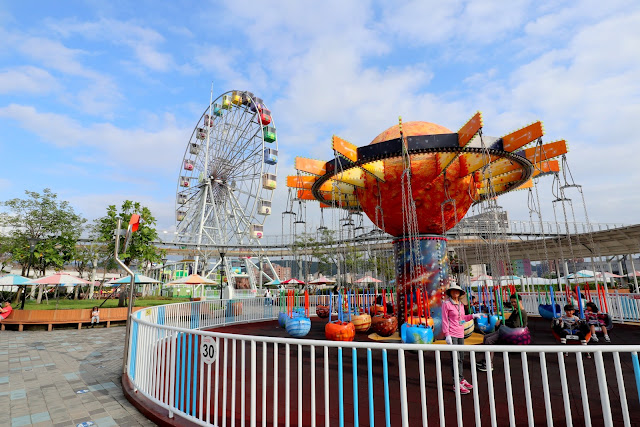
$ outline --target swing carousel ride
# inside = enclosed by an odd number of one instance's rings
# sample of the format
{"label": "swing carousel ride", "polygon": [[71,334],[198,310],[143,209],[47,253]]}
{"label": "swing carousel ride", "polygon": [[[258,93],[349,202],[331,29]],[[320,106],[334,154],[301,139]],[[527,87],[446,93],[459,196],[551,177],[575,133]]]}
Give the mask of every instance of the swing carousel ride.
{"label": "swing carousel ride", "polygon": [[478,112],[456,132],[434,123],[422,122],[402,122],[380,133],[369,145],[358,147],[336,136],[331,139],[335,158],[325,161],[297,157],[295,165],[298,174],[288,177],[286,184],[296,192],[298,201],[317,200],[322,208],[340,208],[351,218],[364,212],[378,229],[393,236],[393,243],[397,286],[395,298],[390,298],[396,307],[393,314],[377,314],[381,306],[373,305],[372,327],[387,336],[394,332],[397,325],[401,325],[401,334],[405,342],[428,342],[441,337],[440,308],[450,277],[450,264],[445,233],[456,226],[473,206],[482,204],[495,214],[497,197],[511,191],[535,187],[531,179],[548,174],[557,174],[560,170],[559,162],[554,159],[567,153],[565,140],[542,144],[543,127],[541,122],[536,122],[499,138],[484,137],[482,115]]}
{"label": "swing carousel ride", "polygon": [[[251,92],[233,90],[214,98],[212,93],[209,105],[205,109],[193,131],[181,163],[176,194],[177,241],[195,246],[197,253],[194,265],[197,274],[201,257],[204,273],[207,277],[221,266],[228,283],[228,294],[231,299],[236,289],[256,290],[256,277],[269,281],[278,279],[277,274],[261,246],[259,240],[263,235],[263,225],[266,217],[271,214],[272,196],[276,186],[278,156],[276,130],[271,113],[262,100]],[[251,256],[236,257],[223,255],[226,247],[240,247],[251,248]],[[209,268],[209,262],[220,254],[213,268]],[[260,264],[269,266],[266,272]]]}

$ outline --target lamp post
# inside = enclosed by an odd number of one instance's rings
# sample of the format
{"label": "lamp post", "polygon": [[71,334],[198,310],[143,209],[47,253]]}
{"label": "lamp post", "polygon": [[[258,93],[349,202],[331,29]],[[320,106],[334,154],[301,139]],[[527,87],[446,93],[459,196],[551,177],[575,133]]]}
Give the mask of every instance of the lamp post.
{"label": "lamp post", "polygon": [[160,296],[162,296],[162,287],[164,280],[164,269],[166,262],[167,264],[168,258],[166,257],[164,257],[160,260],[162,260],[162,267],[160,277]]}
{"label": "lamp post", "polygon": [[223,274],[225,271],[224,264],[225,260],[224,262],[225,253],[224,252],[220,252],[221,261],[221,265],[222,271],[220,275],[220,299],[223,299]]}
{"label": "lamp post", "polygon": [[[30,252],[28,267],[27,273],[27,277],[28,277],[30,273],[30,269],[33,261],[33,256],[35,249],[36,246],[40,239],[33,237],[31,237],[27,239],[27,240],[29,244]],[[27,287],[25,283],[21,300],[21,308],[23,311],[26,301],[26,295]]]}

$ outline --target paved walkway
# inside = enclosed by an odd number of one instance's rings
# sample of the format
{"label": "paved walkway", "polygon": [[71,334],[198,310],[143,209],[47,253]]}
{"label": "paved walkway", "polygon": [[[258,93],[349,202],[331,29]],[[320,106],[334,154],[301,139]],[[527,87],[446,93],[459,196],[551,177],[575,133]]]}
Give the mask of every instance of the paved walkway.
{"label": "paved walkway", "polygon": [[0,332],[0,413],[2,417],[0,424],[15,426],[75,426],[82,423],[99,427],[108,426],[125,426],[154,425],[126,400],[121,390],[120,379],[125,328],[120,327],[94,329],[14,332],[6,331]]}

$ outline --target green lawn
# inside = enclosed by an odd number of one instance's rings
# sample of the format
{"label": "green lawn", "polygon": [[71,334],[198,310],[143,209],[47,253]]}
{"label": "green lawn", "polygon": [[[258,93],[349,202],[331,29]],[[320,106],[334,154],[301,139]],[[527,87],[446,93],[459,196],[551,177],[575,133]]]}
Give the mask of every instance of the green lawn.
{"label": "green lawn", "polygon": [[[25,306],[25,310],[44,310],[65,309],[90,309],[95,306],[100,306],[100,304],[104,302],[103,308],[114,308],[118,306],[118,299],[100,300],[78,300],[60,299],[57,303],[57,308],[55,299],[50,299],[48,303],[44,298],[41,304],[36,304],[35,301],[31,301],[27,300]],[[188,302],[189,298],[176,298],[170,299],[166,298],[162,299],[152,299],[155,297],[150,297],[146,298],[135,298],[135,307],[143,307],[154,306],[178,302]],[[16,305],[19,309],[20,304]]]}

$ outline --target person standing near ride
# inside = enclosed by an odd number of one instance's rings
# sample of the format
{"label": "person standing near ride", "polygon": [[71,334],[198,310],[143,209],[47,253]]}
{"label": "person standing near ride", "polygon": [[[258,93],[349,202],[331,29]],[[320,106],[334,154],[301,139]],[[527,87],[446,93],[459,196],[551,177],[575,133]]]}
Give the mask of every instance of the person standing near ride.
{"label": "person standing near ride", "polygon": [[[528,323],[528,316],[526,311],[522,305],[522,303],[520,295],[512,294],[510,297],[510,303],[513,311],[505,321],[505,326],[512,328],[520,328],[527,327]],[[498,343],[499,339],[499,333],[500,321],[498,320],[495,331],[484,335],[482,345],[494,345]],[[477,369],[484,372],[487,372],[486,359],[477,363]],[[492,363],[494,353],[490,351],[490,359]],[[493,364],[491,364],[492,368],[493,371]]]}
{"label": "person standing near ride", "polygon": [[[447,298],[442,305],[442,331],[445,336],[445,340],[448,345],[464,345],[464,323],[474,318],[480,317],[481,313],[471,314],[464,314],[464,308],[460,298],[466,292],[456,284],[451,284],[446,291]],[[454,383],[454,392],[455,390],[455,381],[459,382],[460,394],[469,394],[473,386],[463,377],[463,370],[464,352],[457,352],[458,358],[458,378],[456,378],[452,352],[452,359],[451,366]]]}

